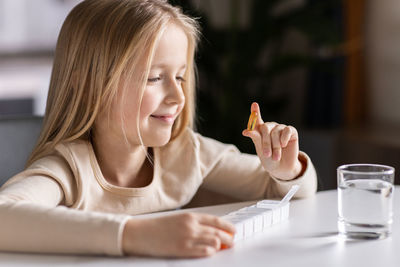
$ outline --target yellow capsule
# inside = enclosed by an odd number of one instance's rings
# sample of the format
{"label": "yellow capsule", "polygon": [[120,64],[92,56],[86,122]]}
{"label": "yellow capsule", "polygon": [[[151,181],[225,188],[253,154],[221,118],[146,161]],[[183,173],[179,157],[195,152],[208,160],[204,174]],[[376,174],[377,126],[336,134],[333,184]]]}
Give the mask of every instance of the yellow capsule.
{"label": "yellow capsule", "polygon": [[257,120],[257,113],[253,111],[254,112],[251,112],[248,123],[247,128],[247,129],[252,131],[253,130],[254,130]]}

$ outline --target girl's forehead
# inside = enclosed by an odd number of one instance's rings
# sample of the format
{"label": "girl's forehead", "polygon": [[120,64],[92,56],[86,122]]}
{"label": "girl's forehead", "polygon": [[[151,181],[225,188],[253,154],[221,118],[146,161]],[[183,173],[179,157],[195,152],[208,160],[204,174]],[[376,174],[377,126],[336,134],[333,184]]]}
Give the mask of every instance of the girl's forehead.
{"label": "girl's forehead", "polygon": [[161,68],[173,65],[177,68],[181,68],[186,65],[188,49],[188,39],[185,33],[182,28],[174,24],[169,24],[163,32],[159,40],[156,45],[154,55],[152,62],[152,67],[157,67]]}

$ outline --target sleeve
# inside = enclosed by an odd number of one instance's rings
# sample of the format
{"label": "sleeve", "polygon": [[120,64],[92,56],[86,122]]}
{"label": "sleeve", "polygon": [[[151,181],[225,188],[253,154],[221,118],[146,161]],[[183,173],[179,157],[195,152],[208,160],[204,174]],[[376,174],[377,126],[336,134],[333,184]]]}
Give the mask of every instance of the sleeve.
{"label": "sleeve", "polygon": [[276,198],[284,196],[288,191],[292,185],[297,184],[301,186],[295,196],[297,198],[307,197],[315,194],[317,186],[317,179],[314,167],[309,157],[304,153],[300,151],[299,158],[302,162],[305,169],[302,176],[292,180],[286,181],[272,177],[265,171],[256,155],[241,153],[235,146],[224,144],[215,140],[196,134],[195,137],[203,174],[204,179],[202,186],[209,190],[237,198],[243,200],[251,200],[267,198]]}
{"label": "sleeve", "polygon": [[58,157],[50,156],[36,162],[28,169],[10,179],[0,190],[0,251],[54,253],[122,255],[122,234],[124,226],[130,216],[124,215],[118,215],[77,210],[66,207],[72,205],[78,191],[66,163]]}

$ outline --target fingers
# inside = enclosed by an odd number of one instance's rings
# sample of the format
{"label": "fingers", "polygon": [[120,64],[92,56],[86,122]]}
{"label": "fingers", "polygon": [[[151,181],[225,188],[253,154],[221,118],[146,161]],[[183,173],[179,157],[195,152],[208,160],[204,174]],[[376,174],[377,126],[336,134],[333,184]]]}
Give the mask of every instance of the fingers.
{"label": "fingers", "polygon": [[257,114],[257,120],[256,125],[259,125],[264,123],[261,116],[260,108],[257,102],[253,102],[251,106],[251,112],[256,112]]}
{"label": "fingers", "polygon": [[243,130],[242,134],[245,136],[252,138],[252,134],[253,130],[257,130],[257,128],[258,126],[263,124],[264,123],[261,116],[260,108],[257,102],[253,102],[251,106],[251,110],[250,111],[252,115],[253,112],[256,113],[256,117],[255,128],[253,129],[248,129],[251,122],[251,115],[250,116],[247,129]]}
{"label": "fingers", "polygon": [[282,153],[281,134],[282,134],[284,129],[287,126],[281,125],[276,125],[272,130],[270,136],[270,138],[267,137],[269,136],[263,136],[263,140],[264,138],[267,139],[271,139],[272,147],[272,159],[276,161],[280,160]]}
{"label": "fingers", "polygon": [[294,127],[276,123],[277,122],[269,122],[258,125],[258,130],[252,131],[245,130],[241,133],[245,136],[250,137],[255,145],[256,149],[258,155],[267,158],[272,158],[272,160],[279,161],[282,156],[282,149],[287,147],[290,141],[298,140],[298,135],[297,131]]}
{"label": "fingers", "polygon": [[286,126],[288,127],[285,127],[282,133],[281,138],[281,143],[282,147],[286,147],[290,141],[298,140],[298,134],[297,130],[294,127],[290,126]]}
{"label": "fingers", "polygon": [[271,136],[271,132],[277,124],[273,122],[271,123],[266,123],[262,124],[259,128],[261,133],[260,137],[262,145],[262,152],[263,156],[268,157],[266,158],[271,157],[273,151],[273,147],[272,138],[268,138]]}
{"label": "fingers", "polygon": [[[201,214],[199,221],[202,225],[199,226],[202,233],[202,235],[205,239],[198,242],[211,245],[216,245],[218,249],[225,247],[231,247],[233,244],[233,237],[236,230],[233,224],[227,221],[215,216],[205,214]],[[214,238],[218,239],[219,243],[216,244]]]}
{"label": "fingers", "polygon": [[203,234],[197,238],[196,245],[204,245],[209,246],[215,249],[215,250],[219,250],[219,247],[220,249],[222,243],[220,238],[216,235],[215,234],[207,233],[206,231],[202,231]]}
{"label": "fingers", "polygon": [[201,231],[202,235],[197,238],[195,246],[196,245],[205,245],[210,246],[215,249],[218,250],[225,248],[228,248],[233,246],[234,244],[232,235],[226,232],[210,227],[207,226]]}
{"label": "fingers", "polygon": [[252,131],[250,131],[246,129],[242,131],[242,135],[243,135],[252,139],[253,143],[254,143],[257,154],[261,157],[261,155],[263,155],[262,147],[261,142],[262,144],[262,137],[260,132],[256,130]]}
{"label": "fingers", "polygon": [[194,249],[192,257],[205,257],[210,256],[216,253],[219,249],[217,249],[211,246],[205,245],[199,244],[201,245],[197,245]]}
{"label": "fingers", "polygon": [[280,140],[279,140],[282,147],[286,147],[288,143],[291,138],[292,134],[292,129],[290,128],[294,128],[289,126],[290,127],[285,127],[282,131],[282,133],[280,137]]}
{"label": "fingers", "polygon": [[226,232],[231,233],[235,233],[235,228],[233,224],[226,220],[224,220],[216,216],[205,214],[199,214],[200,218],[199,219],[199,223],[217,228]]}
{"label": "fingers", "polygon": [[222,230],[217,229],[213,227],[208,226],[204,226],[203,228],[202,226],[202,233],[204,233],[204,236],[212,237],[218,239],[219,244],[211,243],[211,245],[217,245],[218,250],[222,245],[223,244],[229,247],[233,246],[233,234],[227,232]]}

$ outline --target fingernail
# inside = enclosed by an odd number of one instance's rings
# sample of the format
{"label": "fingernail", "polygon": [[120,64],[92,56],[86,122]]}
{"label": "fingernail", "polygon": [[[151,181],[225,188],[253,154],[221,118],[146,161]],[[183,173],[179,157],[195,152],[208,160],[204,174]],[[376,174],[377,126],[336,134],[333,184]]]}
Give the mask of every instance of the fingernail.
{"label": "fingernail", "polygon": [[263,151],[264,155],[264,156],[269,157],[270,157],[270,150],[265,148]]}

